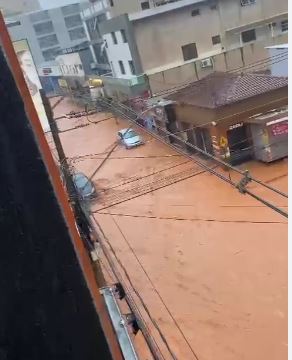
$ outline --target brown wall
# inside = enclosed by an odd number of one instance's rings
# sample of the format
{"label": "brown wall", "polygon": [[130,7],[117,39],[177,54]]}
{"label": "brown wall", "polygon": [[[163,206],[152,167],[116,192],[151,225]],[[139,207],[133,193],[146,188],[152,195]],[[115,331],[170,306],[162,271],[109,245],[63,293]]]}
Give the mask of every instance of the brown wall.
{"label": "brown wall", "polygon": [[224,122],[224,126],[229,126],[232,124],[246,119],[246,118],[255,114],[265,112],[288,104],[288,87],[280,89],[268,92],[268,93],[250,98],[237,103],[219,108],[216,111],[216,115],[217,121]]}
{"label": "brown wall", "polygon": [[177,121],[181,122],[188,123],[194,126],[202,126],[216,120],[216,115],[215,111],[211,109],[195,107],[190,105],[177,104],[176,106],[175,104],[175,110]]}
{"label": "brown wall", "polygon": [[[222,107],[216,110],[214,109],[208,109],[187,105],[176,105],[175,110],[177,118],[177,122],[182,122],[190,124],[194,127],[207,124],[212,140],[214,153],[219,157],[220,151],[219,147],[220,145],[220,139],[223,137],[227,139],[227,132],[230,126],[247,120],[250,116],[277,108],[288,104],[288,90],[287,87],[282,89],[277,90],[230,105]],[[215,120],[216,125],[212,124]],[[221,155],[225,152],[223,151]]]}
{"label": "brown wall", "polygon": [[176,116],[179,121],[192,124],[195,126],[201,126],[210,122],[216,121],[218,125],[216,126],[224,127],[228,127],[233,124],[244,120],[253,115],[271,110],[288,104],[288,88],[286,87],[281,89],[275,90],[268,93],[251,98],[229,105],[214,109],[203,108],[185,104],[176,104],[175,107]]}

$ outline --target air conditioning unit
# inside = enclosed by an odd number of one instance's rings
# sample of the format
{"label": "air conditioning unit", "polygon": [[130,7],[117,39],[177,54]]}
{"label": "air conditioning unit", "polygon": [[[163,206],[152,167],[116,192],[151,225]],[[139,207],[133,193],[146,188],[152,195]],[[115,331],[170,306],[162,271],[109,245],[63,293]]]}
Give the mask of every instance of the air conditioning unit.
{"label": "air conditioning unit", "polygon": [[213,68],[213,62],[212,58],[208,58],[201,60],[201,68]]}

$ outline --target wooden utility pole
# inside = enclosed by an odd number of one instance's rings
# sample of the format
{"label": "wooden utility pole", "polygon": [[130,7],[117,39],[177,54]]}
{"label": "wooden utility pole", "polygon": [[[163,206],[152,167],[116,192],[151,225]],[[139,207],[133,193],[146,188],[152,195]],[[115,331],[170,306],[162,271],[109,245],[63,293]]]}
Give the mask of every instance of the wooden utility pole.
{"label": "wooden utility pole", "polygon": [[[43,104],[45,109],[52,135],[58,155],[60,163],[60,170],[63,176],[66,186],[78,229],[85,246],[91,254],[95,249],[94,245],[99,239],[93,239],[91,222],[86,204],[80,201],[80,197],[73,181],[72,176],[68,162],[59,136],[59,132],[56,121],[54,120],[52,108],[46,95],[45,94],[42,88],[40,92]],[[96,279],[99,287],[104,287],[106,283],[100,266],[99,259],[92,262],[93,263]]]}

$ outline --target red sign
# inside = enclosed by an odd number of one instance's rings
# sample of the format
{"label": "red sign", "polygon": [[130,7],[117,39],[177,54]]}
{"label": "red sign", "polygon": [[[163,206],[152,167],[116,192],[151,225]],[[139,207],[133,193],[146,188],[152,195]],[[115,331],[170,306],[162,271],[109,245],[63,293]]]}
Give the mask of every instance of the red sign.
{"label": "red sign", "polygon": [[273,125],[271,131],[273,136],[277,136],[281,135],[288,134],[288,121],[284,121],[286,122],[283,122]]}

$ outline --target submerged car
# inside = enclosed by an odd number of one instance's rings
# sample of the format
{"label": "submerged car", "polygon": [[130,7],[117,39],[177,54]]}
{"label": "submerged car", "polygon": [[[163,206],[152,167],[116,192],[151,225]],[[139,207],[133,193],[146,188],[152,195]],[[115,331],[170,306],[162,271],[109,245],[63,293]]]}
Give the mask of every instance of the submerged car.
{"label": "submerged car", "polygon": [[95,197],[96,195],[96,190],[91,180],[86,177],[87,176],[82,173],[77,173],[72,175],[72,178],[77,191],[79,195],[82,199],[90,199]]}
{"label": "submerged car", "polygon": [[118,136],[125,147],[128,149],[138,146],[143,144],[142,138],[132,129],[131,128],[128,128],[118,131]]}

